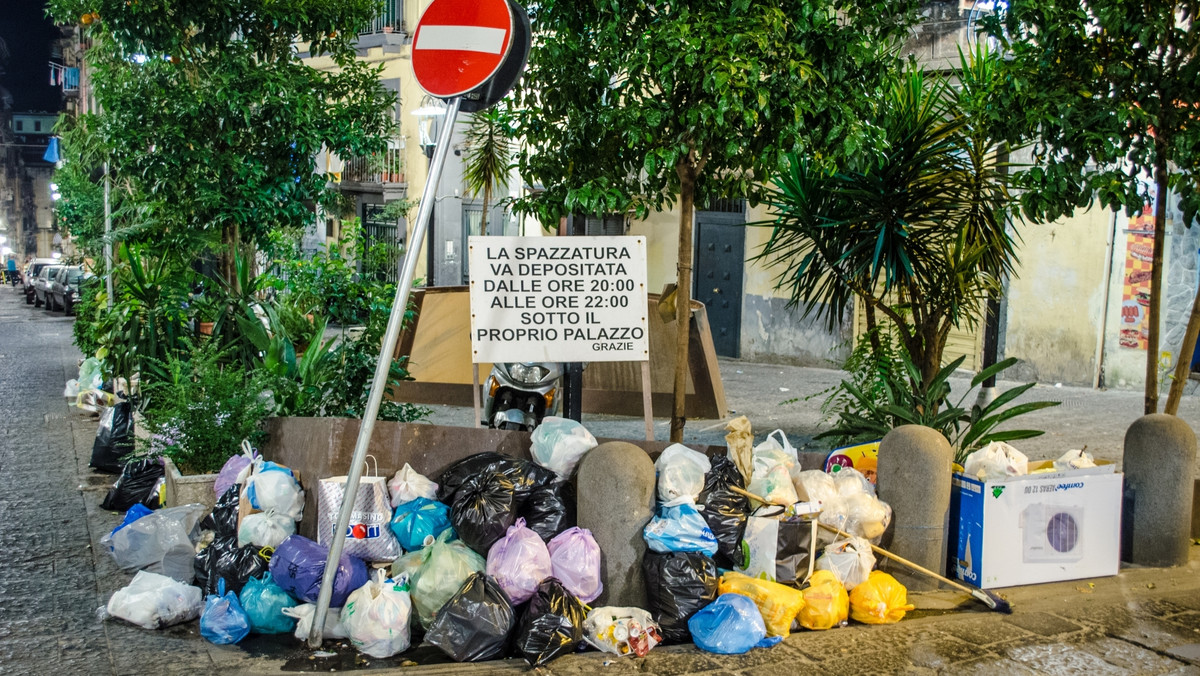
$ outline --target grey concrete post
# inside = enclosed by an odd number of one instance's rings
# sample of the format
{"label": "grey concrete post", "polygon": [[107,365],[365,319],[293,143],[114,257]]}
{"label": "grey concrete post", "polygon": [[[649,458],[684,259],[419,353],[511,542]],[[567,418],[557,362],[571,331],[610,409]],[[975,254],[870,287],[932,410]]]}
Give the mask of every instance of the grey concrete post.
{"label": "grey concrete post", "polygon": [[[891,552],[940,574],[945,573],[952,471],[954,453],[945,437],[935,429],[914,425],[904,425],[894,429],[885,436],[880,445],[877,474],[877,490],[880,498],[893,509],[893,534],[889,548]],[[937,588],[937,582],[926,576],[918,576],[902,566],[890,563],[884,567],[912,590]]]}
{"label": "grey concrete post", "polygon": [[628,442],[606,442],[589,451],[580,463],[577,478],[577,521],[579,526],[590,530],[602,553],[602,578],[605,591],[590,605],[597,607],[604,605],[646,607],[644,578],[641,565],[646,546],[642,533],[644,527],[653,515],[655,486],[655,467],[644,450]]}
{"label": "grey concrete post", "polygon": [[1124,548],[1122,559],[1135,564],[1162,567],[1186,565],[1188,561],[1194,486],[1193,470],[1196,456],[1197,440],[1191,428],[1178,416],[1163,414],[1150,414],[1136,420],[1127,431],[1124,444],[1125,500],[1123,514]]}

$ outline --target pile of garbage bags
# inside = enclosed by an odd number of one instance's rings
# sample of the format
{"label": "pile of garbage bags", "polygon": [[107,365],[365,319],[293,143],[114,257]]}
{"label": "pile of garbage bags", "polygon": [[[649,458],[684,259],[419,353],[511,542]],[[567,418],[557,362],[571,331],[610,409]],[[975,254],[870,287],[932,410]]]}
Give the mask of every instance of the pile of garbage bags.
{"label": "pile of garbage bags", "polygon": [[[875,568],[870,540],[885,528],[891,511],[876,499],[869,483],[845,471],[836,477],[800,471],[796,453],[780,431],[746,454],[710,457],[676,443],[656,460],[658,507],[642,532],[648,549],[642,562],[648,607],[589,607],[603,592],[603,554],[591,532],[575,525],[572,472],[596,440],[574,421],[548,418],[533,436],[533,461],[487,452],[465,457],[431,479],[407,464],[389,479],[367,472],[355,496],[346,496],[344,476],[318,480],[318,541],[296,534],[306,494],[295,471],[257,456],[249,446],[229,460],[218,475],[216,505],[206,517],[200,504],[164,509],[147,497],[156,481],[153,461],[126,464],[111,504],[128,504],[124,521],[102,540],[122,569],[137,575],[112,597],[100,614],[155,629],[199,618],[200,634],[214,644],[236,644],[251,634],[286,634],[305,639],[312,625],[338,506],[352,497],[355,507],[336,574],[323,636],[344,639],[365,655],[381,659],[397,655],[424,641],[459,662],[519,655],[532,667],[589,647],[620,656],[643,656],[660,643],[693,641],[710,652],[732,654],[773,645],[796,629],[827,629],[855,621],[878,623],[898,621],[910,609],[903,586]],[[818,538],[818,520],[828,519],[853,535],[847,539]]]}

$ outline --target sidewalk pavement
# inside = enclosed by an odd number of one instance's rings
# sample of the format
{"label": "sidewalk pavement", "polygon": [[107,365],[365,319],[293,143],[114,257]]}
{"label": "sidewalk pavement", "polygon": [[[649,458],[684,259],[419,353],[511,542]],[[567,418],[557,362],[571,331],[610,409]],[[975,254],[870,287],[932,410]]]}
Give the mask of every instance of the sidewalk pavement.
{"label": "sidewalk pavement", "polygon": [[[361,669],[380,674],[486,674],[525,671],[520,659],[469,665],[453,664],[429,645],[388,661],[364,658],[340,641],[327,641],[324,653],[311,653],[291,636],[251,637],[238,646],[214,646],[201,639],[195,622],[159,631],[144,630],[119,621],[98,621],[95,610],[132,577],[117,570],[98,542],[122,517],[98,508],[113,476],[96,474],[87,467],[97,422],[61,398],[63,382],[74,375],[79,355],[71,345],[70,319],[25,307],[14,294],[0,291],[0,380],[10,386],[0,390],[7,414],[0,425],[0,542],[6,565],[0,579],[0,674],[244,674]],[[657,647],[644,659],[620,659],[594,652],[563,657],[540,671],[554,675],[638,673],[663,676],[696,673],[726,675],[915,673],[920,674],[1127,674],[1200,674],[1200,554],[1195,547],[1190,565],[1173,570],[1129,569],[1111,578],[1003,590],[1016,609],[1010,617],[989,612],[960,594],[945,592],[914,594],[910,599],[919,609],[897,625],[853,625],[825,632],[799,632],[778,646],[738,656],[715,656],[688,646]],[[749,415],[762,435],[778,426],[799,439],[813,434],[821,417],[810,405],[779,405],[786,398],[816,392],[837,379],[837,372],[722,361],[731,408]],[[1063,389],[1064,400],[1081,404],[1061,407],[1042,446],[1024,445],[1031,455],[1051,456],[1073,444],[1119,453],[1122,428],[1139,415],[1140,394]],[[603,417],[584,421],[603,437],[625,429],[641,430],[641,420]],[[722,439],[717,421],[689,421],[687,439]],[[1196,427],[1197,402],[1187,401],[1184,415]],[[463,415],[462,409],[436,411],[434,420]],[[1038,387],[1038,395],[1059,389]]]}

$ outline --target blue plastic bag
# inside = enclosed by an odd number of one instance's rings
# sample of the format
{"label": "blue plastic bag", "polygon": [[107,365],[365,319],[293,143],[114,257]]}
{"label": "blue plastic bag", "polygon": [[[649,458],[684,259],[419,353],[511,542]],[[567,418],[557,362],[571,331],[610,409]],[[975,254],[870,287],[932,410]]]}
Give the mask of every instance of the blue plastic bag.
{"label": "blue plastic bag", "polygon": [[718,544],[716,538],[707,523],[697,510],[693,500],[687,495],[661,505],[657,513],[644,528],[643,535],[650,549],[660,553],[698,551],[710,556],[716,553]]}
{"label": "blue plastic bag", "polygon": [[734,593],[726,593],[718,597],[714,602],[695,613],[688,621],[688,627],[695,645],[705,651],[720,654],[742,654],[755,647],[768,647],[778,644],[783,638],[778,636],[767,638],[765,624],[758,608],[750,598]]}
{"label": "blue plastic bag", "polygon": [[279,634],[292,632],[296,624],[296,619],[282,613],[283,609],[294,607],[298,604],[278,585],[273,580],[269,572],[261,578],[251,578],[241,592],[240,603],[249,620],[251,632],[263,634]]}
{"label": "blue plastic bag", "polygon": [[[407,552],[415,551],[424,547],[427,538],[431,537],[436,540],[444,531],[451,528],[449,507],[443,503],[419,497],[396,507],[390,526],[400,545]],[[448,539],[454,539],[452,534]]]}
{"label": "blue plastic bag", "polygon": [[110,534],[114,534],[138,519],[147,515],[151,514],[153,510],[140,503],[136,503],[126,512],[122,521],[119,525],[112,530]]}
{"label": "blue plastic bag", "polygon": [[226,594],[224,579],[218,581],[218,594],[207,596],[205,607],[200,618],[200,630],[203,637],[210,642],[217,645],[235,644],[247,636],[250,630],[249,620],[236,595],[231,591]]}
{"label": "blue plastic bag", "polygon": [[[324,572],[328,549],[300,535],[290,535],[282,542],[271,557],[269,569],[274,582],[296,599],[312,604],[317,601]],[[335,575],[330,607],[342,607],[350,593],[365,584],[369,580],[365,562],[344,552],[339,560],[338,569]]]}

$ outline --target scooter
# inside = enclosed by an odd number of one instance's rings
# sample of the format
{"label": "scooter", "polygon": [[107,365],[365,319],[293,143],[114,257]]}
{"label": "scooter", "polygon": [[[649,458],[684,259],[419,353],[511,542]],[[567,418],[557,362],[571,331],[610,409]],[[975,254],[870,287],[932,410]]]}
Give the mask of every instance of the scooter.
{"label": "scooter", "polygon": [[525,431],[531,431],[548,415],[556,415],[560,406],[563,368],[561,363],[495,363],[486,381],[486,395],[483,407],[483,414],[488,426],[492,428]]}

